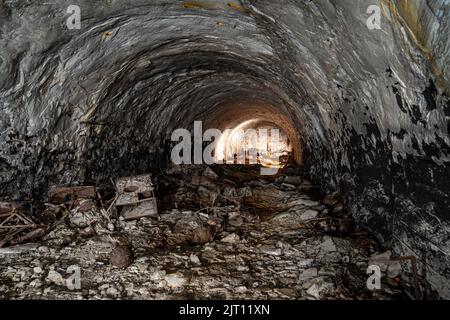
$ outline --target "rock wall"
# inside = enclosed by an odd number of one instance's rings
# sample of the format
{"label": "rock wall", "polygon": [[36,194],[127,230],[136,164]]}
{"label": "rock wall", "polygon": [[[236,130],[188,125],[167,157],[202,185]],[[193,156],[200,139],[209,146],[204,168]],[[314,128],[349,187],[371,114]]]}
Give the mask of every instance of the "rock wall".
{"label": "rock wall", "polygon": [[[324,191],[339,190],[348,194],[350,207],[356,220],[399,254],[415,254],[421,263],[421,270],[443,297],[450,298],[449,182],[450,172],[449,29],[450,3],[446,0],[386,1],[365,0],[271,1],[261,0],[231,1],[169,1],[120,0],[76,1],[81,9],[81,29],[67,30],[67,9],[72,1],[59,0],[52,4],[40,4],[34,1],[4,1],[0,6],[0,198],[23,200],[42,196],[49,185],[94,182],[106,177],[149,171],[165,164],[170,150],[167,141],[174,128],[191,128],[194,120],[207,120],[233,100],[252,100],[277,108],[281,115],[292,122],[300,138],[304,164],[314,182],[320,184]],[[380,29],[371,29],[366,26],[369,5],[379,5],[382,13]]]}

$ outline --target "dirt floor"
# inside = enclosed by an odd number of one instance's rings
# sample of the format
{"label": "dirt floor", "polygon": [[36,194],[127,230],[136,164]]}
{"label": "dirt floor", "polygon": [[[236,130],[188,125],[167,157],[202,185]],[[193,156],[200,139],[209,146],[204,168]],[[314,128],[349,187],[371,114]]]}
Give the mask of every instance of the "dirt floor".
{"label": "dirt floor", "polygon": [[[413,297],[410,275],[399,262],[385,262],[391,256],[366,232],[355,227],[345,208],[345,200],[335,195],[321,196],[309,182],[287,171],[275,177],[259,177],[257,169],[237,166],[211,168],[202,166],[172,169],[154,178],[160,215],[131,220],[123,219],[120,209],[114,206],[114,198],[78,199],[68,204],[48,204],[39,218],[52,226],[41,239],[13,246],[7,245],[0,249],[0,298],[27,299],[302,299],[409,299]],[[381,289],[372,291],[367,288],[367,267],[372,264],[378,264],[382,272]]]}

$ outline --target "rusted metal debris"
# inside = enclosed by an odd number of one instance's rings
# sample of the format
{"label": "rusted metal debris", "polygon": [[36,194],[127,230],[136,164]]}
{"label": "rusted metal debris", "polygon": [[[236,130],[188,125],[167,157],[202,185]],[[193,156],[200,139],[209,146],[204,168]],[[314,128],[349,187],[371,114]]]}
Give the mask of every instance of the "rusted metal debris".
{"label": "rusted metal debris", "polygon": [[410,261],[411,263],[411,269],[413,277],[413,280],[415,292],[415,299],[418,300],[422,300],[422,293],[420,289],[419,282],[419,278],[417,266],[417,258],[414,256],[397,256],[399,257],[381,258],[371,260],[374,262],[384,263],[388,264],[395,261],[403,262],[406,261]]}
{"label": "rusted metal debris", "polygon": [[[37,224],[20,212],[18,207],[14,204],[7,205],[3,202],[0,206],[1,210],[0,217],[0,248],[7,244],[13,245],[22,243],[42,236],[45,232],[45,227]],[[12,210],[7,211],[7,207]]]}
{"label": "rusted metal debris", "polygon": [[154,193],[154,188],[151,179],[151,174],[143,175],[119,178],[116,182],[117,195],[116,206],[122,208],[122,216],[127,220],[138,219],[144,217],[152,217],[159,218],[156,199]]}
{"label": "rusted metal debris", "polygon": [[412,270],[414,283],[415,293],[416,300],[422,300],[422,293],[419,286],[419,278],[417,268],[417,260],[415,256],[399,256],[401,257],[391,258],[391,260],[405,261],[409,260],[411,262],[411,266]]}
{"label": "rusted metal debris", "polygon": [[48,193],[49,201],[53,203],[59,204],[66,203],[79,199],[95,199],[97,196],[94,186],[79,186],[77,187],[55,187],[50,189]]}

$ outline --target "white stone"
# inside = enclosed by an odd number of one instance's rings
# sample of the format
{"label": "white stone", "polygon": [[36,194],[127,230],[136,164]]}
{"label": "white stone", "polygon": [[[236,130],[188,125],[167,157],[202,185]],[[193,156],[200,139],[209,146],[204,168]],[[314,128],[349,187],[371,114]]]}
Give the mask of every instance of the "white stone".
{"label": "white stone", "polygon": [[301,281],[308,280],[310,279],[318,276],[318,272],[317,268],[310,268],[305,270],[300,274],[299,279]]}
{"label": "white stone", "polygon": [[243,293],[247,292],[247,287],[243,286],[239,286],[241,287],[237,287],[235,290],[236,293]]}
{"label": "white stone", "polygon": [[106,290],[106,294],[109,296],[114,298],[119,296],[119,294],[118,290],[114,287],[112,287],[114,286],[110,287]]}
{"label": "white stone", "polygon": [[45,253],[49,253],[50,251],[48,247],[44,246],[40,246],[38,249],[40,252]]}
{"label": "white stone", "polygon": [[110,222],[111,223],[108,223],[107,227],[109,231],[112,231],[110,232],[114,231],[114,224]]}
{"label": "white stone", "polygon": [[43,272],[42,268],[38,266],[39,267],[34,267],[33,270],[34,273],[37,274],[41,274]]}
{"label": "white stone", "polygon": [[313,259],[303,259],[298,262],[298,265],[300,268],[304,267],[308,267],[312,265],[314,261]]}
{"label": "white stone", "polygon": [[0,255],[20,254],[34,250],[38,249],[38,245],[34,243],[28,243],[30,244],[12,246],[3,248],[0,248]]}
{"label": "white stone", "polygon": [[48,287],[49,288],[45,288],[43,291],[44,296],[45,295],[49,293],[53,292],[52,288]]}
{"label": "white stone", "polygon": [[291,213],[282,213],[275,216],[270,220],[275,223],[279,223],[283,224],[287,221],[291,219],[292,215]]}
{"label": "white stone", "polygon": [[38,288],[42,286],[42,283],[40,279],[36,279],[32,281],[31,281],[29,285],[30,287],[34,288]]}
{"label": "white stone", "polygon": [[149,294],[148,290],[145,288],[139,288],[138,291],[139,294],[144,296]]}
{"label": "white stone", "polygon": [[307,294],[314,297],[314,298],[319,299],[320,299],[320,288],[317,284],[314,284],[307,290]]}
{"label": "white stone", "polygon": [[271,246],[263,246],[259,248],[259,249],[266,254],[275,256],[279,256],[283,253],[282,252],[280,248],[275,248]]}
{"label": "white stone", "polygon": [[170,274],[166,275],[164,279],[167,283],[168,286],[172,288],[176,288],[181,287],[186,284],[187,281],[182,274],[176,273],[172,274]]}
{"label": "white stone", "polygon": [[402,267],[400,261],[390,261],[392,262],[388,265],[387,272],[387,276],[390,278],[395,278],[401,275]]}
{"label": "white stone", "polygon": [[310,220],[316,218],[318,214],[318,212],[314,210],[307,210],[302,214],[301,214],[300,218],[303,220]]}
{"label": "white stone", "polygon": [[100,286],[99,285],[98,290],[103,291],[108,289],[109,288],[109,284],[104,284]]}
{"label": "white stone", "polygon": [[29,277],[26,276],[26,271],[24,270],[18,270],[15,274],[13,280],[14,281],[18,282],[21,281],[25,280]]}
{"label": "white stone", "polygon": [[239,241],[240,239],[238,235],[234,233],[229,235],[228,235],[220,240],[222,241],[220,242],[229,243],[235,243]]}
{"label": "white stone", "polygon": [[324,240],[320,245],[321,252],[325,253],[334,252],[337,250],[332,238],[328,236],[324,236]]}
{"label": "white stone", "polygon": [[311,207],[319,205],[319,202],[310,200],[308,199],[297,199],[297,200],[290,202],[291,207],[292,206],[297,205],[302,205],[307,207]]}
{"label": "white stone", "polygon": [[323,278],[319,278],[312,281],[314,282],[311,286],[307,291],[307,294],[317,299],[320,299],[322,294],[329,293],[329,292],[334,290],[334,284],[327,282],[323,282]]}
{"label": "white stone", "polygon": [[48,282],[49,280],[50,282],[60,286],[64,286],[65,284],[65,279],[62,277],[63,276],[56,271],[52,270],[50,271],[49,272],[47,278]]}
{"label": "white stone", "polygon": [[247,272],[249,271],[249,267],[248,266],[244,266],[240,265],[237,267],[237,271],[243,272]]}
{"label": "white stone", "polygon": [[189,258],[192,263],[196,265],[200,265],[201,263],[199,258],[197,258],[199,257],[193,254],[191,254]]}
{"label": "white stone", "polygon": [[166,274],[167,273],[163,270],[159,270],[154,272],[150,275],[150,280],[154,281],[158,281],[164,279],[164,278]]}

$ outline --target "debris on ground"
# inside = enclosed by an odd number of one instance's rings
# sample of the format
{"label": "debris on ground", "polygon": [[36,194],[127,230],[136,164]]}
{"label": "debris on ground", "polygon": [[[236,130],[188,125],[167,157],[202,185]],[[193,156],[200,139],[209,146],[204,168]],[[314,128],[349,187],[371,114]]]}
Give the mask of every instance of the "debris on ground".
{"label": "debris on ground", "polygon": [[[45,234],[13,246],[11,241],[41,228],[15,205],[0,203],[1,225],[8,228],[8,233],[27,227],[5,242],[4,232],[0,238],[7,247],[0,248],[0,298],[28,299],[38,297],[44,299],[341,299],[415,299],[414,291],[426,292],[426,287],[418,280],[416,288],[404,280],[414,276],[388,253],[373,237],[355,226],[342,197],[336,194],[320,196],[313,185],[302,177],[282,173],[278,176],[261,178],[257,169],[239,166],[186,166],[182,168],[171,168],[154,178],[154,186],[150,175],[121,178],[113,185],[117,193],[107,198],[100,198],[98,190],[85,187],[53,189],[49,198],[55,203],[48,203],[38,219],[44,226]],[[370,263],[379,263],[382,269],[382,288],[371,292],[367,287],[367,269]],[[81,269],[81,289],[66,289],[65,279],[71,275],[67,270],[74,265]]]}
{"label": "debris on ground", "polygon": [[110,261],[111,265],[121,269],[125,269],[132,264],[134,257],[131,244],[126,236],[122,236],[115,239],[115,246],[113,250],[110,255]]}
{"label": "debris on ground", "polygon": [[45,227],[38,224],[28,217],[25,213],[21,211],[20,207],[15,204],[2,202],[0,205],[0,226],[0,248],[8,244],[13,245],[23,243],[41,237],[45,231]]}
{"label": "debris on ground", "polygon": [[119,178],[116,183],[117,195],[116,206],[122,208],[122,216],[127,220],[132,220],[147,217],[159,218],[156,199],[154,193],[154,188],[151,179],[151,175],[141,175],[139,176]]}
{"label": "debris on ground", "polygon": [[93,186],[79,186],[77,187],[55,187],[50,189],[48,193],[49,202],[59,204],[65,203],[79,199],[96,199],[97,195]]}

